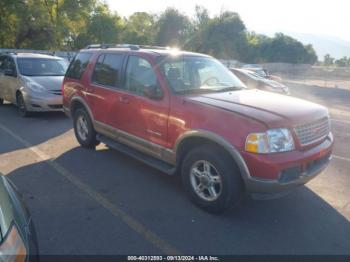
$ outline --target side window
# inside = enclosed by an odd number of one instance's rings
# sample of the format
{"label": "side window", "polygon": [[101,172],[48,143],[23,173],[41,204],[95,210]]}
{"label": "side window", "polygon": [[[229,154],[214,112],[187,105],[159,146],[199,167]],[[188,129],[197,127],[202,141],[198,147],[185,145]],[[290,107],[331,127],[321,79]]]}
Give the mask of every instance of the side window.
{"label": "side window", "polygon": [[[151,64],[146,60],[140,57],[130,56],[128,62],[126,72],[125,88],[130,91],[138,94],[143,95],[145,87],[157,86],[157,79],[156,75],[153,70]],[[161,92],[160,88],[157,92]]]}
{"label": "side window", "polygon": [[2,74],[5,70],[5,61],[6,57],[5,56],[1,56],[3,57],[0,57],[0,71]]}
{"label": "side window", "polygon": [[118,87],[118,84],[120,80],[120,71],[122,63],[123,55],[119,54],[103,54],[99,56],[99,57],[94,69],[92,80],[92,82],[99,84],[108,86],[113,87]]}
{"label": "side window", "polygon": [[70,65],[66,73],[66,76],[72,78],[77,79],[79,80],[84,72],[89,62],[91,55],[90,53],[79,53],[73,60],[70,64]]}
{"label": "side window", "polygon": [[11,70],[15,73],[17,72],[15,63],[13,58],[9,57],[8,56],[8,61],[7,68],[5,68]]}

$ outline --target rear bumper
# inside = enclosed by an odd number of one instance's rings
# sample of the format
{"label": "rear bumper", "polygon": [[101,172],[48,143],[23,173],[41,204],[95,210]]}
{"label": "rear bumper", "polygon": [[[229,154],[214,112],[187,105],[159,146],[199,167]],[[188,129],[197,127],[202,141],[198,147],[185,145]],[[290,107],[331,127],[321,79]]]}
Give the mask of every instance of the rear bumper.
{"label": "rear bumper", "polygon": [[247,190],[251,193],[278,193],[290,190],[306,183],[322,172],[328,165],[331,159],[331,155],[333,144],[333,135],[330,133],[326,140],[318,146],[305,151],[301,151],[293,152],[271,156],[250,156],[246,153],[242,154],[246,162],[250,172],[245,179],[245,183]]}

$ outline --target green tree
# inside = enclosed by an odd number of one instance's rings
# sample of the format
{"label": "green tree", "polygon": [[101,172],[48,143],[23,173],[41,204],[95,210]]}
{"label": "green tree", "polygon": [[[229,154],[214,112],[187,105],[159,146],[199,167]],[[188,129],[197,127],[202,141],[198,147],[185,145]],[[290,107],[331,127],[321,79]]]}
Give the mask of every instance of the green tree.
{"label": "green tree", "polygon": [[314,64],[317,60],[317,56],[312,46],[313,45],[304,45],[300,42],[293,38],[285,35],[281,33],[277,33],[273,38],[268,39],[261,44],[261,52],[260,54],[263,61],[270,62],[281,62],[297,64],[303,63]]}
{"label": "green tree", "polygon": [[205,22],[201,28],[197,29],[197,35],[192,42],[195,50],[201,52],[207,53],[216,57],[223,59],[241,59],[243,56],[242,50],[243,51],[247,44],[246,34],[246,28],[243,22],[238,14],[233,12],[224,12],[219,15]]}
{"label": "green tree", "polygon": [[141,44],[146,45],[150,45],[154,44],[155,40],[155,17],[152,15],[145,12],[137,12],[132,15],[127,19],[125,21],[125,27],[124,31],[122,35],[122,40],[126,43]]}
{"label": "green tree", "polygon": [[324,57],[323,65],[327,66],[331,66],[334,65],[334,60],[335,60],[334,58],[329,55],[331,54],[326,54]]}
{"label": "green tree", "polygon": [[344,57],[335,61],[335,64],[339,67],[346,67],[350,65],[349,62],[348,58],[345,56]]}
{"label": "green tree", "polygon": [[117,13],[111,13],[108,9],[106,5],[99,5],[95,10],[86,27],[85,31],[79,34],[75,41],[74,47],[78,49],[83,47],[89,44],[102,43],[118,43],[121,38],[121,36],[124,26],[123,20],[119,17]]}
{"label": "green tree", "polygon": [[193,29],[193,26],[191,22],[188,17],[182,14],[176,9],[172,8],[167,8],[160,16],[158,20],[155,24],[156,32],[157,30],[156,39],[156,44],[163,46],[177,46],[181,47],[185,46],[188,41],[189,41],[190,35]]}

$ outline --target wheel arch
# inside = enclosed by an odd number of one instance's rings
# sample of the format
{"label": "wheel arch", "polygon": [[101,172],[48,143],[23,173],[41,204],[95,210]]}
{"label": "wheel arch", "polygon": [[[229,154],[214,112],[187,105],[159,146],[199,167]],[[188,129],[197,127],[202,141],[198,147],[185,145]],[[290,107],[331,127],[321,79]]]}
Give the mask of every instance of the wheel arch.
{"label": "wheel arch", "polygon": [[94,120],[93,115],[91,111],[91,110],[88,105],[82,98],[78,97],[73,97],[70,104],[70,113],[73,117],[75,112],[75,111],[80,108],[82,108],[86,110],[89,115],[90,118],[93,124],[94,124]]}
{"label": "wheel arch", "polygon": [[206,144],[210,144],[218,146],[226,152],[233,160],[239,169],[242,178],[245,182],[250,176],[249,170],[243,158],[237,149],[229,142],[224,138],[212,132],[204,130],[193,130],[185,133],[177,139],[175,146],[176,158],[176,163],[179,168],[187,152],[194,146]]}

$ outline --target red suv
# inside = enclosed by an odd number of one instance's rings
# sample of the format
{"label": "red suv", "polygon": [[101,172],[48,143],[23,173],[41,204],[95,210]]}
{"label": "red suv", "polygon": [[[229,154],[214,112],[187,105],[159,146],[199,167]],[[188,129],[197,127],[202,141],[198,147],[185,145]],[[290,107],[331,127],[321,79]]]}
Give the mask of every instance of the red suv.
{"label": "red suv", "polygon": [[283,192],[307,182],[321,172],[329,163],[333,143],[328,110],[322,106],[306,101],[282,95],[256,90],[247,90],[242,82],[219,62],[210,56],[171,49],[131,45],[93,45],[81,50],[70,64],[63,83],[64,109],[73,119],[76,138],[83,147],[93,148],[100,142],[138,159],[170,175],[181,174],[184,186],[192,200],[201,207],[212,212],[219,212],[238,203],[244,192],[253,193],[264,196]]}

